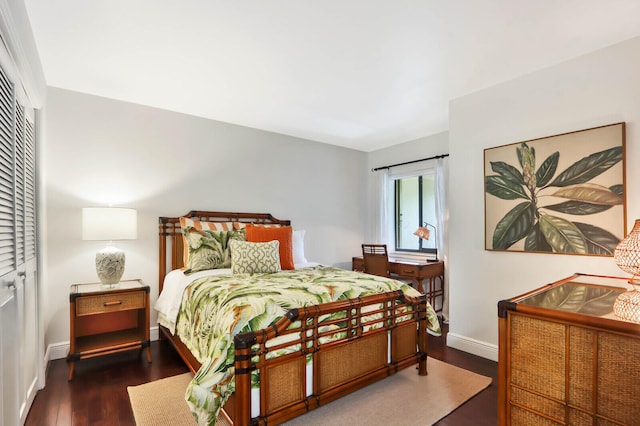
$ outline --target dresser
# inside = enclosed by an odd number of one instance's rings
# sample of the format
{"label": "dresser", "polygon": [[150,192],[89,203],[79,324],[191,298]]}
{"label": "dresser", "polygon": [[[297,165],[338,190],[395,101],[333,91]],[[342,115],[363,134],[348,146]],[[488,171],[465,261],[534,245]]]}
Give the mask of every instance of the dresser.
{"label": "dresser", "polygon": [[613,314],[612,307],[617,296],[631,288],[626,278],[619,278],[576,274],[517,297],[498,302],[499,342],[498,392],[499,425],[640,425],[640,324],[620,320]]}

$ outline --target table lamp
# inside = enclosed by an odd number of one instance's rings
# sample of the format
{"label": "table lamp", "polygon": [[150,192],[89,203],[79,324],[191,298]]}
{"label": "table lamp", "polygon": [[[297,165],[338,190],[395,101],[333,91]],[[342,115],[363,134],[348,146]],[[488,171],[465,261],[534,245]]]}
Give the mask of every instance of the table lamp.
{"label": "table lamp", "polygon": [[124,271],[125,261],[125,255],[123,251],[115,247],[114,241],[118,240],[137,239],[137,213],[135,209],[121,208],[102,207],[98,208],[82,208],[82,240],[90,240],[107,241],[107,246],[102,250],[96,253],[95,261],[97,274],[103,285],[111,287],[119,283]]}
{"label": "table lamp", "polygon": [[614,258],[617,265],[624,271],[633,274],[629,282],[632,286],[632,290],[621,294],[614,303],[614,314],[621,318],[640,323],[640,291],[634,286],[640,286],[640,219],[637,219],[632,230],[616,247],[614,251]]}
{"label": "table lamp", "polygon": [[[415,235],[424,240],[429,240],[430,238],[430,231],[428,227],[432,228],[434,232],[434,237],[435,239],[437,235],[435,226],[429,223],[425,222],[423,227],[421,226],[414,231],[413,235]],[[435,245],[436,249],[436,256],[435,260],[438,261],[437,245],[437,241]]]}

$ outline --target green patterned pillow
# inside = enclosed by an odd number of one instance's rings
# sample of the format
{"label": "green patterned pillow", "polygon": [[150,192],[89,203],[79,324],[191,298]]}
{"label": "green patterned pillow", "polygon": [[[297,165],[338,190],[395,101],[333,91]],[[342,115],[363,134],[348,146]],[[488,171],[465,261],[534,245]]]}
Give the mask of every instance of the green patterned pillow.
{"label": "green patterned pillow", "polygon": [[188,261],[185,271],[186,275],[199,271],[211,269],[231,268],[231,258],[229,246],[229,242],[235,240],[246,241],[246,234],[245,230],[220,231],[204,230],[200,231],[189,227],[183,230],[183,234],[188,248]]}
{"label": "green patterned pillow", "polygon": [[233,274],[248,273],[248,274],[261,273],[271,273],[281,271],[279,251],[279,241],[276,240],[267,242],[250,242],[234,240],[230,241],[231,255],[231,268]]}

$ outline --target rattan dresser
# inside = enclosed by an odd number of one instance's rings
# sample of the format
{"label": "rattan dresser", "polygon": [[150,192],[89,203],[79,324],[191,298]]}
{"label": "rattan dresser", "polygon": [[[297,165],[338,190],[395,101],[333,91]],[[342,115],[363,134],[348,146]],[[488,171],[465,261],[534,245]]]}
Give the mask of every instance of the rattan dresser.
{"label": "rattan dresser", "polygon": [[70,295],[70,350],[67,359],[69,363],[69,371],[68,380],[72,380],[76,362],[82,359],[105,355],[135,349],[146,349],[147,361],[151,362],[150,344],[149,295],[150,288],[146,285],[140,279],[121,282],[112,286],[105,286],[99,283],[75,284],[71,286]]}
{"label": "rattan dresser", "polygon": [[620,293],[631,289],[626,279],[577,274],[523,295],[498,303],[499,331],[498,415],[500,425],[640,425],[640,324],[623,321],[615,317],[612,311],[613,302]]}

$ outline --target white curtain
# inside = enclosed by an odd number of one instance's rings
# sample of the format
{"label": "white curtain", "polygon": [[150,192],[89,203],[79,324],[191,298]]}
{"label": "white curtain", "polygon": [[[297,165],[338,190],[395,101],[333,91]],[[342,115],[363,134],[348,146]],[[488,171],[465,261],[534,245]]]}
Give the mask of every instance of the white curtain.
{"label": "white curtain", "polygon": [[376,216],[374,222],[374,235],[376,239],[376,243],[389,245],[389,224],[390,220],[389,211],[389,197],[393,195],[389,193],[389,169],[383,169],[375,172],[376,174],[374,194],[377,194],[377,200],[375,200],[376,208]]}
{"label": "white curtain", "polygon": [[437,230],[436,234],[439,259],[445,262],[444,300],[442,310],[444,321],[448,323],[449,313],[449,296],[448,275],[446,266],[448,253],[447,242],[449,216],[448,197],[448,177],[449,173],[448,156],[437,160],[402,166],[394,167],[392,171],[385,169],[376,171],[374,182],[374,192],[377,196],[376,202],[376,216],[374,222],[375,227],[374,234],[378,243],[385,244],[389,247],[394,247],[393,237],[394,233],[394,222],[393,183],[395,179],[426,174],[435,170],[435,201],[436,221],[434,225]]}
{"label": "white curtain", "polygon": [[449,317],[449,291],[447,266],[448,249],[446,245],[448,238],[445,238],[448,234],[449,213],[448,200],[448,182],[449,170],[448,157],[438,158],[436,164],[435,197],[435,206],[438,229],[441,231],[437,233],[437,243],[440,260],[445,262],[444,300],[442,313],[445,323],[448,323]]}

